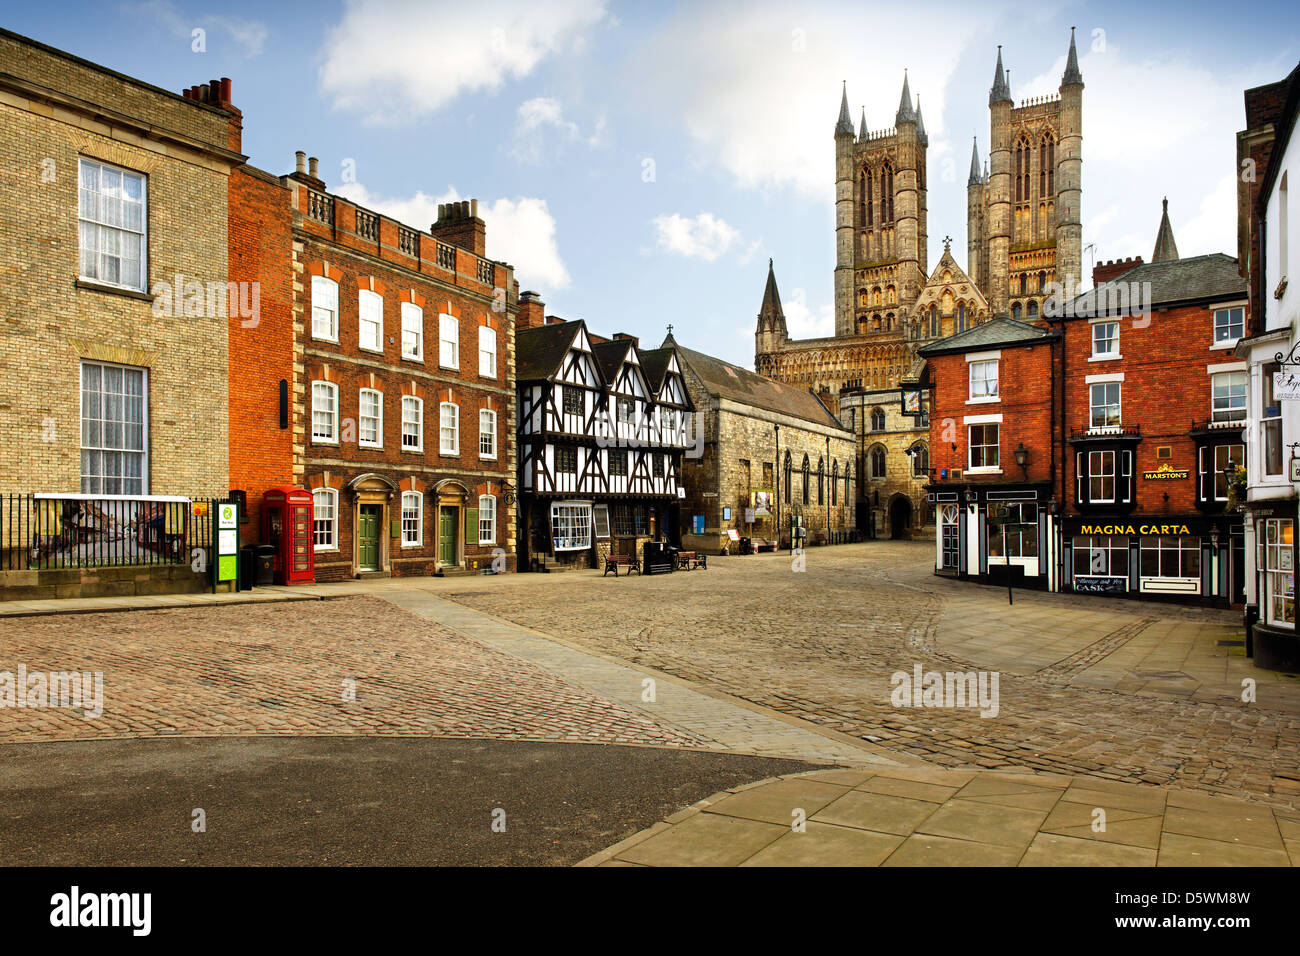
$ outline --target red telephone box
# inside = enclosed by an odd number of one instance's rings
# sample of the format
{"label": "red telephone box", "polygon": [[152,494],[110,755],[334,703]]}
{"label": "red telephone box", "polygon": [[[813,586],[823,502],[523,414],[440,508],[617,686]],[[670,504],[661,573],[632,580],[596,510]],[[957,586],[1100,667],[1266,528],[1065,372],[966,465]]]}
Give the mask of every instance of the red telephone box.
{"label": "red telephone box", "polygon": [[262,541],[275,548],[273,569],[277,585],[314,581],[314,507],[311,492],[291,487],[277,487],[267,491],[263,497],[262,520]]}

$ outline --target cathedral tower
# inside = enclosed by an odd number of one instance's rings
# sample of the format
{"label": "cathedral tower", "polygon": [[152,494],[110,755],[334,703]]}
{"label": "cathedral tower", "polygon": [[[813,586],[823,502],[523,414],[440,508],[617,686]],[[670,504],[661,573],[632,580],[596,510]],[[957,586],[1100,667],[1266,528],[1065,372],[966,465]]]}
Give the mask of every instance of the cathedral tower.
{"label": "cathedral tower", "polygon": [[761,371],[764,366],[764,356],[778,351],[787,343],[788,335],[785,317],[782,309],[774,273],[773,262],[769,258],[769,271],[762,301],[757,319],[755,368]]}

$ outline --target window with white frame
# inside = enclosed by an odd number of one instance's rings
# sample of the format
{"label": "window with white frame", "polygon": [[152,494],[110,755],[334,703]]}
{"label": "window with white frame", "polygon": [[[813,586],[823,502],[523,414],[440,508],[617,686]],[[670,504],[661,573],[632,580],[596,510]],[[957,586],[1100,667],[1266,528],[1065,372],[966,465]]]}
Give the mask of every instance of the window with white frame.
{"label": "window with white frame", "polygon": [[999,468],[999,424],[995,423],[969,425],[969,468]]}
{"label": "window with white frame", "polygon": [[1123,536],[1091,535],[1093,536],[1074,536],[1072,554],[1073,569],[1075,577],[1097,576],[1128,577],[1129,539]]}
{"label": "window with white frame", "polygon": [[82,278],[143,292],[147,291],[147,181],[144,175],[85,158],[79,158],[79,184],[78,197],[80,272]]}
{"label": "window with white frame", "polygon": [[415,547],[422,544],[422,494],[414,491],[407,491],[402,493],[401,500],[401,547]]}
{"label": "window with white frame", "polygon": [[314,338],[338,342],[338,284],[332,280],[322,276],[312,276],[312,334]]}
{"label": "window with white frame", "polygon": [[454,368],[459,368],[459,322],[453,315],[443,314],[439,316],[439,363],[441,367]]}
{"label": "window with white frame", "polygon": [[496,441],[497,437],[496,432],[497,417],[495,411],[484,409],[479,412],[479,457],[485,459],[493,459],[497,458]]}
{"label": "window with white frame", "polygon": [[314,442],[335,444],[339,443],[338,418],[338,385],[327,381],[312,381],[312,438]]}
{"label": "window with white frame", "polygon": [[146,369],[83,361],[81,368],[81,493],[86,494],[144,495],[148,488],[148,470],[147,373]]}
{"label": "window with white frame", "polygon": [[489,495],[479,497],[478,512],[478,544],[496,544],[496,497]]}
{"label": "window with white frame", "polygon": [[1092,325],[1092,358],[1107,358],[1119,356],[1118,340],[1119,336],[1119,322],[1097,322]]}
{"label": "window with white frame", "polygon": [[1089,503],[1111,503],[1115,502],[1116,482],[1116,453],[1113,449],[1089,451],[1088,460]]}
{"label": "window with white frame", "polygon": [[455,403],[441,403],[440,410],[440,454],[459,455],[459,408]]}
{"label": "window with white frame", "polygon": [[358,315],[360,348],[372,351],[383,351],[383,299],[379,294],[369,290],[359,290],[359,311]]}
{"label": "window with white frame", "polygon": [[1140,549],[1140,575],[1146,578],[1172,578],[1192,579],[1200,577],[1200,537],[1163,535],[1142,537]]}
{"label": "window with white frame", "polygon": [[1247,373],[1243,371],[1218,372],[1212,375],[1212,422],[1228,422],[1244,420],[1246,416],[1247,396]]}
{"label": "window with white frame", "polygon": [[586,549],[591,545],[591,505],[587,503],[552,503],[551,510],[552,542],[555,551]]}
{"label": "window with white frame", "polygon": [[1244,307],[1234,307],[1215,310],[1214,315],[1214,340],[1216,344],[1234,342],[1240,339],[1244,334]]}
{"label": "window with white frame", "polygon": [[1262,412],[1259,426],[1261,443],[1261,461],[1265,476],[1277,476],[1283,474],[1283,432],[1280,400],[1276,398],[1274,391],[1274,376],[1281,368],[1280,363],[1272,362],[1263,367],[1261,379],[1262,390],[1261,403]]}
{"label": "window with white frame", "polygon": [[998,359],[989,359],[987,360],[973,361],[969,363],[969,399],[977,399],[996,398],[998,394]]}
{"label": "window with white frame", "polygon": [[423,360],[423,310],[418,306],[409,302],[402,302],[401,310],[402,358],[414,360]]}
{"label": "window with white frame", "polygon": [[401,446],[404,451],[422,452],[423,448],[423,400],[418,397],[410,396],[402,396],[402,411]]}
{"label": "window with white frame", "polygon": [[337,550],[337,490],[328,488],[319,488],[312,491],[314,516],[313,525],[315,550]]}
{"label": "window with white frame", "polygon": [[363,388],[359,394],[358,437],[358,445],[362,447],[381,448],[383,433],[383,394],[375,389]]}
{"label": "window with white frame", "polygon": [[1198,498],[1202,501],[1226,501],[1228,497],[1229,479],[1225,471],[1231,467],[1234,471],[1244,467],[1244,446],[1240,444],[1223,444],[1214,446],[1203,446],[1198,450],[1199,492]]}
{"label": "window with white frame", "polygon": [[1262,555],[1261,565],[1264,570],[1265,598],[1263,602],[1267,624],[1295,627],[1295,606],[1293,556],[1294,521],[1289,518],[1269,518],[1264,521]]}
{"label": "window with white frame", "polygon": [[1121,382],[1100,382],[1089,385],[1090,409],[1089,425],[1091,430],[1118,430],[1121,422]]}
{"label": "window with white frame", "polygon": [[479,372],[480,376],[495,378],[497,374],[497,331],[487,326],[480,326],[478,331],[479,365]]}

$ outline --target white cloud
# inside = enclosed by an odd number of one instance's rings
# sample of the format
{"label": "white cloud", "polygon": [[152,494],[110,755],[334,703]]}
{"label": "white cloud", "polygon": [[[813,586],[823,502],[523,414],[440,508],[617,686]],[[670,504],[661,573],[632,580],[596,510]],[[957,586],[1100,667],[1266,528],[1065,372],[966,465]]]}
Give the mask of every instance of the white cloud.
{"label": "white cloud", "polygon": [[841,81],[846,79],[855,132],[862,103],[866,105],[869,130],[893,127],[905,67],[910,66],[910,92],[923,98],[925,126],[932,139],[944,131],[945,87],[965,45],[980,27],[987,10],[964,4],[943,9],[944,55],[919,57],[916,44],[882,44],[865,57],[858,39],[866,28],[872,36],[919,36],[914,10],[872,7],[867,27],[861,4],[792,9],[789,3],[743,4],[689,5],[650,39],[633,67],[633,75],[656,76],[656,102],[646,106],[666,111],[665,120],[684,125],[702,161],[722,166],[741,187],[798,189],[805,196],[830,203],[829,170],[833,169],[833,131],[840,98]]}
{"label": "white cloud", "polygon": [[546,158],[558,156],[568,143],[582,141],[592,149],[601,145],[606,121],[603,116],[598,118],[591,134],[583,136],[578,125],[565,116],[563,105],[558,99],[551,97],[535,97],[521,103],[517,110],[517,119],[511,153],[518,162],[531,165],[542,163]]}
{"label": "white cloud", "polygon": [[175,35],[191,41],[193,29],[215,30],[227,34],[245,58],[256,56],[262,52],[269,29],[260,21],[231,16],[206,13],[195,15],[183,13],[169,0],[144,0],[144,2],[126,3],[122,8],[129,14],[153,19]]}
{"label": "white cloud", "polygon": [[332,98],[336,108],[363,113],[367,122],[397,124],[438,111],[464,92],[497,91],[507,80],[526,76],[545,58],[582,47],[583,33],[605,17],[605,0],[550,0],[546,3],[521,4],[500,0],[480,0],[470,5],[446,5],[413,0],[348,0],[341,22],[328,33],[319,77],[323,92]]}
{"label": "white cloud", "polygon": [[[699,258],[711,263],[742,241],[740,232],[722,220],[705,211],[695,217],[687,218],[675,213],[671,215],[661,215],[652,220],[656,233],[656,241],[659,248],[690,258]],[[752,248],[743,257],[747,260],[752,253]]]}
{"label": "white cloud", "polygon": [[[486,224],[488,256],[505,261],[516,267],[516,276],[523,288],[564,289],[570,285],[571,277],[558,249],[555,220],[543,198],[521,197],[515,199],[501,198],[491,202],[479,201],[479,214]],[[386,197],[371,193],[362,183],[350,183],[336,189],[338,194],[370,209],[380,211],[404,223],[423,230],[436,221],[438,204],[458,201],[463,198],[452,185],[443,194],[434,196],[420,191],[409,197]]]}
{"label": "white cloud", "polygon": [[791,338],[798,339],[829,337],[834,334],[833,306],[829,303],[821,304],[815,311],[808,306],[806,291],[802,288],[795,288],[782,303],[783,310],[786,317],[787,329]]}

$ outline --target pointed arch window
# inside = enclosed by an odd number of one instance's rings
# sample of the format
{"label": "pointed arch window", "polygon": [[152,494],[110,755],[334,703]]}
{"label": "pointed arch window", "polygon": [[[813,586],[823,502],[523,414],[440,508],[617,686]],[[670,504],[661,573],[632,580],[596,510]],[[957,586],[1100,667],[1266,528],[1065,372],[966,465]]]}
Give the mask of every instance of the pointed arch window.
{"label": "pointed arch window", "polygon": [[964,302],[959,302],[957,308],[957,324],[956,331],[960,332],[965,331],[966,325],[966,308]]}
{"label": "pointed arch window", "polygon": [[878,478],[882,479],[886,477],[886,453],[883,445],[874,445],[869,453],[869,473],[871,478]]}
{"label": "pointed arch window", "polygon": [[870,171],[865,167],[860,170],[858,189],[858,198],[857,223],[859,227],[870,226],[871,222],[871,178]]}
{"label": "pointed arch window", "polygon": [[802,477],[802,503],[806,505],[810,504],[810,464],[807,454],[804,454],[801,471]]}
{"label": "pointed arch window", "polygon": [[831,503],[834,507],[838,505],[838,489],[839,473],[838,460],[832,462],[831,481]]}
{"label": "pointed arch window", "polygon": [[791,456],[788,449],[784,457],[783,477],[784,479],[784,500],[786,504],[791,504],[791,498],[792,464]]}
{"label": "pointed arch window", "polygon": [[1049,131],[1045,133],[1040,145],[1040,196],[1046,198],[1054,195],[1055,142],[1053,134]]}
{"label": "pointed arch window", "polygon": [[825,480],[826,474],[824,460],[823,458],[819,458],[817,473],[818,501],[818,505],[823,505],[825,502]]}
{"label": "pointed arch window", "polygon": [[1016,146],[1016,202],[1028,202],[1031,197],[1030,181],[1031,169],[1031,148],[1028,139],[1022,135]]}
{"label": "pointed arch window", "polygon": [[883,409],[879,407],[873,407],[871,411],[871,431],[883,431],[885,428],[885,414]]}

